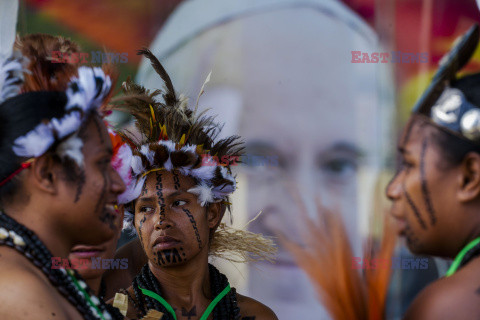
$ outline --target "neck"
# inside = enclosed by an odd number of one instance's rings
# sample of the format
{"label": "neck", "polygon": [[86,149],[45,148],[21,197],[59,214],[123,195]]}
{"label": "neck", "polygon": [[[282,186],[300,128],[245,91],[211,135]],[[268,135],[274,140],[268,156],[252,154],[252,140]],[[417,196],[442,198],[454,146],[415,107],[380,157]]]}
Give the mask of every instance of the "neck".
{"label": "neck", "polygon": [[85,281],[89,287],[90,288],[92,289],[96,297],[97,295],[97,298],[100,294],[101,282],[102,277],[94,277],[96,278],[85,279]]}
{"label": "neck", "polygon": [[193,306],[198,306],[197,308],[204,304],[208,304],[208,301],[212,299],[211,295],[208,262],[208,256],[202,252],[196,257],[180,266],[168,267],[160,267],[149,261],[148,263],[150,269],[162,287],[162,295],[169,303],[178,307],[190,308]]}
{"label": "neck", "polygon": [[9,207],[5,207],[4,213],[8,215],[27,228],[34,232],[48,249],[54,257],[61,257],[66,258],[69,254],[72,246],[69,238],[65,237],[63,233],[55,232],[55,230],[60,230],[50,223],[49,213],[42,211],[40,206],[35,208],[29,205],[20,208],[13,206]]}

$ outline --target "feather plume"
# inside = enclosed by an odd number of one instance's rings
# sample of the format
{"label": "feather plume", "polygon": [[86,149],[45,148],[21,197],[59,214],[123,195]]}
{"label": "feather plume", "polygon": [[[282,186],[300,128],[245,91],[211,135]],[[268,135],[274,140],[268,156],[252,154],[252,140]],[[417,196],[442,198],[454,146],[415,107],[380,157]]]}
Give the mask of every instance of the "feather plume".
{"label": "feather plume", "polygon": [[155,70],[159,75],[164,82],[166,90],[163,94],[163,97],[166,105],[176,105],[178,102],[174,89],[172,82],[168,74],[164,68],[158,60],[152,53],[149,49],[143,48],[136,53],[139,55],[143,55],[150,60],[151,64]]}
{"label": "feather plume", "polygon": [[27,60],[20,55],[16,51],[12,56],[5,60],[0,59],[0,103],[10,98],[15,96],[20,93],[22,85],[24,81],[24,72],[26,72],[24,65],[26,64]]}
{"label": "feather plume", "polygon": [[57,148],[56,152],[62,159],[67,157],[75,161],[79,168],[83,167],[84,159],[82,150],[83,146],[83,140],[75,134],[60,143]]}
{"label": "feather plume", "polygon": [[36,126],[36,128],[25,135],[20,137],[16,139],[14,143],[13,150],[16,155],[26,157],[36,157],[40,156],[48,150],[48,149],[53,143],[55,141],[53,133],[49,125],[42,123]]}
{"label": "feather plume", "polygon": [[[305,238],[306,246],[294,243],[281,235],[281,240],[292,253],[300,267],[305,271],[315,285],[320,298],[334,320],[380,320],[384,318],[386,295],[392,267],[376,269],[367,269],[364,279],[352,265],[352,259],[353,255],[345,228],[340,214],[331,212],[317,203],[318,214],[320,222],[316,222],[309,218],[303,205],[300,206],[300,214],[303,222],[302,226],[307,230]],[[383,237],[380,250],[377,257],[391,261],[396,237],[390,222],[384,224]],[[375,257],[370,253],[374,250],[370,245],[363,257],[368,259]]]}

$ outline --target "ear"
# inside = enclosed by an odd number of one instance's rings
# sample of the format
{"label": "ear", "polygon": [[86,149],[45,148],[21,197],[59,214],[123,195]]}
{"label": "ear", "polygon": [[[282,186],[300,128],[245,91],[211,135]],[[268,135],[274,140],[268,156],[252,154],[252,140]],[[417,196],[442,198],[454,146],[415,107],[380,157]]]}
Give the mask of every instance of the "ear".
{"label": "ear", "polygon": [[457,194],[460,201],[465,202],[471,201],[480,196],[480,154],[473,152],[469,152],[464,158],[460,166],[459,189]]}
{"label": "ear", "polygon": [[44,155],[35,159],[31,166],[30,175],[30,183],[35,187],[46,193],[53,195],[58,193],[58,184],[59,178],[57,170],[58,170],[58,166],[50,155]]}
{"label": "ear", "polygon": [[211,203],[207,208],[207,212],[208,224],[210,229],[216,230],[220,223],[222,219],[226,209],[226,206],[220,202],[216,203]]}

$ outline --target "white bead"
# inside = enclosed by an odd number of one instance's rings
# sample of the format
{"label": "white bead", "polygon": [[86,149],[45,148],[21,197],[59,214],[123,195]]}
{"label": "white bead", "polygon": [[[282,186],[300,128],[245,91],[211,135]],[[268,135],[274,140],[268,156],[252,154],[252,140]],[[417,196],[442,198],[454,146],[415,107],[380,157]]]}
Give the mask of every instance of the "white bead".
{"label": "white bead", "polygon": [[90,296],[91,300],[95,305],[99,305],[100,303],[99,299],[95,296],[91,296],[91,298]]}
{"label": "white bead", "polygon": [[90,306],[90,309],[93,314],[98,317],[98,313],[94,307],[92,306]]}
{"label": "white bead", "polygon": [[112,316],[108,313],[109,312],[105,310],[103,313],[103,318],[104,316],[105,320],[112,320]]}
{"label": "white bead", "polygon": [[9,232],[4,228],[0,228],[0,239],[3,240],[9,237]]}
{"label": "white bead", "polygon": [[86,289],[87,287],[86,283],[82,281],[78,281],[78,283],[82,289]]}
{"label": "white bead", "polygon": [[15,236],[17,236],[15,232],[13,231],[8,231],[9,235],[13,240]]}
{"label": "white bead", "polygon": [[17,235],[15,235],[15,237],[13,239],[14,244],[18,246],[23,246],[21,247],[25,246],[25,243],[22,237]]}

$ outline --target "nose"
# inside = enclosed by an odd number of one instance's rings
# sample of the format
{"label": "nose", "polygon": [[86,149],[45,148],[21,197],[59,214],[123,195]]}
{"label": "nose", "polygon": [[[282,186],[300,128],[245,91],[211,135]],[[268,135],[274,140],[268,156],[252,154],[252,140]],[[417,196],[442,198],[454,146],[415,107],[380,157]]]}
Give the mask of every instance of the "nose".
{"label": "nose", "polygon": [[155,215],[156,219],[154,227],[155,227],[155,230],[165,230],[170,228],[173,226],[173,222],[168,217],[167,211],[165,210],[163,210],[163,214],[161,211],[159,215]]}
{"label": "nose", "polygon": [[123,180],[117,171],[111,166],[110,166],[111,182],[111,188],[112,192],[118,195],[122,194],[125,190],[126,188],[125,184]]}
{"label": "nose", "polygon": [[401,178],[402,174],[401,171],[397,171],[397,172],[389,183],[386,188],[386,195],[389,200],[394,201],[398,199],[401,195],[402,193],[401,182]]}

